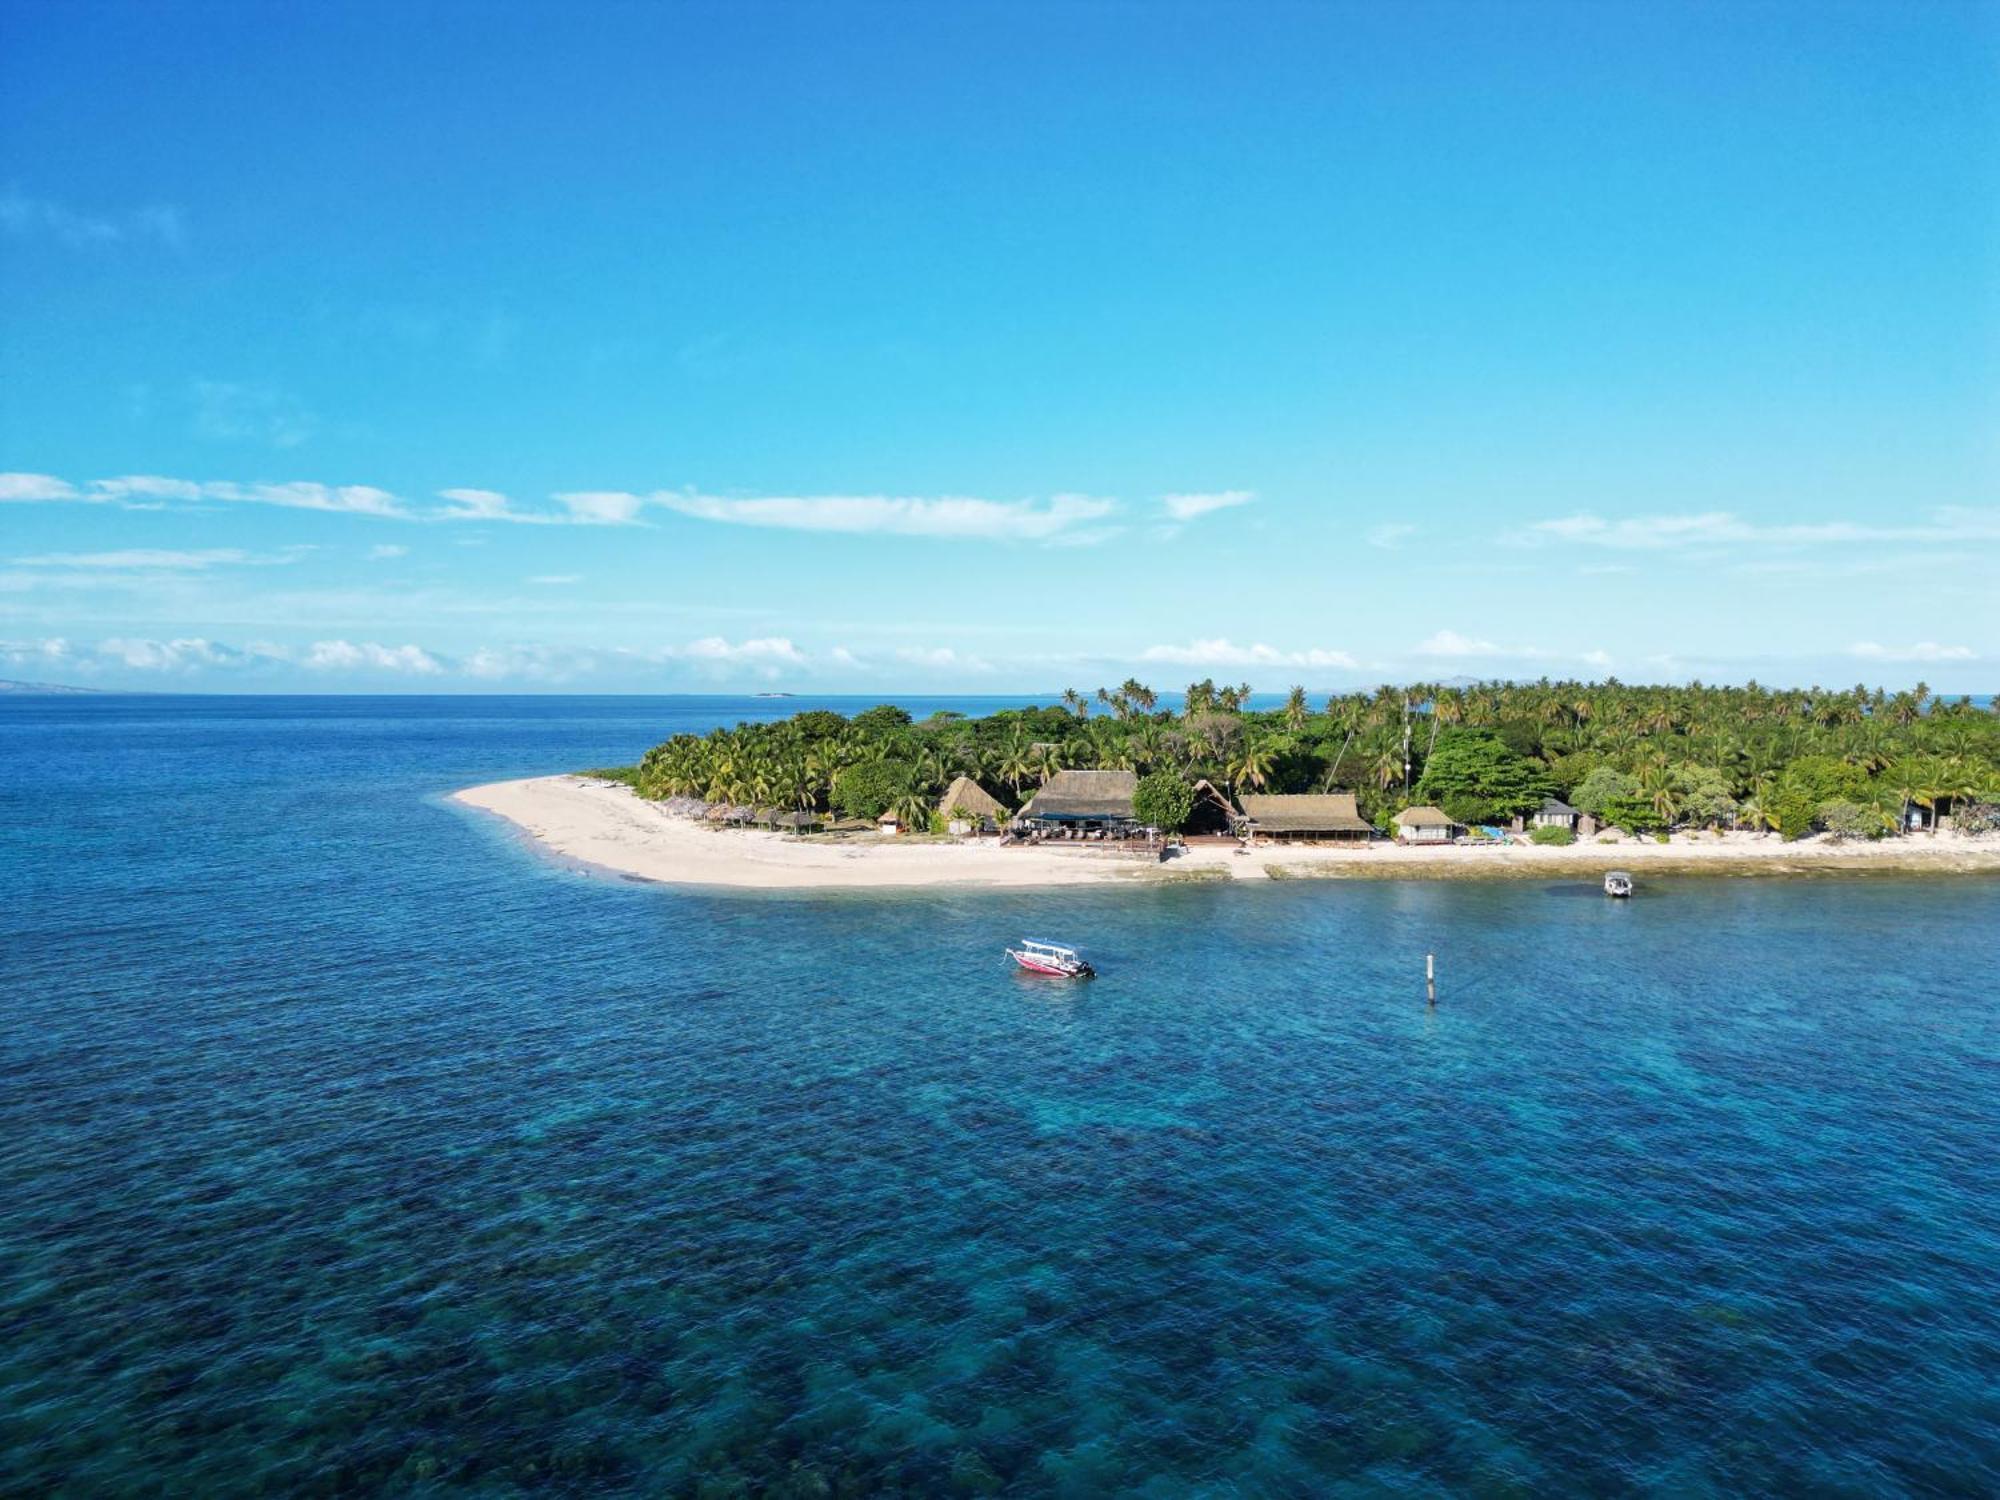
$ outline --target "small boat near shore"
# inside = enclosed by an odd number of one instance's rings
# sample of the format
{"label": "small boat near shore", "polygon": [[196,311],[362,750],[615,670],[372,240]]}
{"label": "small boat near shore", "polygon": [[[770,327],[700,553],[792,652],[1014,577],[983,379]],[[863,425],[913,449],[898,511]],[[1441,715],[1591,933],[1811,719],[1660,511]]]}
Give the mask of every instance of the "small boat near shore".
{"label": "small boat near shore", "polygon": [[1606,895],[1616,898],[1628,898],[1632,895],[1634,887],[1633,878],[1629,872],[1618,870],[1606,872],[1603,881],[1603,888]]}
{"label": "small boat near shore", "polygon": [[1095,977],[1094,967],[1071,947],[1022,938],[1020,947],[1007,949],[1009,955],[1022,970],[1047,977],[1072,978]]}

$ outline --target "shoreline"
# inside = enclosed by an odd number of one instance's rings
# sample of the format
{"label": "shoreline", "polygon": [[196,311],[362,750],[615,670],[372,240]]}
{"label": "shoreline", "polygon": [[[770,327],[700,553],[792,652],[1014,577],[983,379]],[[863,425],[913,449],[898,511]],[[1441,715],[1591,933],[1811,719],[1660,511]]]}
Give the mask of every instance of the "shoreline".
{"label": "shoreline", "polygon": [[484,784],[452,792],[449,801],[499,817],[553,854],[620,875],[666,884],[766,890],[878,889],[971,886],[1032,889],[1125,882],[1152,885],[1229,880],[1367,879],[1466,880],[1600,877],[1606,869],[1627,868],[1637,876],[1811,877],[1885,874],[2000,875],[2000,836],[1911,835],[1892,840],[1835,843],[1816,838],[1789,843],[1745,833],[1684,837],[1664,845],[1648,842],[1483,848],[1371,845],[1364,848],[1268,846],[1243,857],[1228,845],[1198,845],[1164,865],[1075,847],[1035,846],[1000,847],[993,839],[946,842],[868,835],[842,841],[803,839],[773,831],[711,828],[665,811],[620,784],[566,774]]}

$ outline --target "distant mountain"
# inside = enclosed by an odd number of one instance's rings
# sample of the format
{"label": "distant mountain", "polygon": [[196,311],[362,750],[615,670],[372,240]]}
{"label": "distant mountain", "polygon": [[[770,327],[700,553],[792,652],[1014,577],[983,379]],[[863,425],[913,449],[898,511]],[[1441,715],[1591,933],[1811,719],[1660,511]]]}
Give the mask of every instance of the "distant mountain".
{"label": "distant mountain", "polygon": [[0,694],[39,695],[66,695],[95,693],[101,690],[58,684],[0,679]]}

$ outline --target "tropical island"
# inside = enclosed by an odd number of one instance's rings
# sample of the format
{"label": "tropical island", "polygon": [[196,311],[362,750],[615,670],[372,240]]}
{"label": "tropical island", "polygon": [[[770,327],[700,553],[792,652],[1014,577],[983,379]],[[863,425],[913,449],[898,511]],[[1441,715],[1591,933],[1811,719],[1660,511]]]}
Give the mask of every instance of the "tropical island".
{"label": "tropical island", "polygon": [[1295,686],[1281,708],[1251,709],[1249,686],[1194,682],[1174,704],[1131,679],[1118,686],[977,718],[941,712],[919,721],[890,704],[848,717],[825,709],[663,741],[634,766],[469,789],[459,799],[509,818],[561,853],[649,879],[769,886],[926,884],[950,880],[1030,885],[1106,879],[1524,874],[1639,862],[1654,870],[2000,869],[2000,716],[1966,698],[1939,699],[1922,684],[1906,692],[1568,682],[1421,684],[1334,695],[1316,706]]}

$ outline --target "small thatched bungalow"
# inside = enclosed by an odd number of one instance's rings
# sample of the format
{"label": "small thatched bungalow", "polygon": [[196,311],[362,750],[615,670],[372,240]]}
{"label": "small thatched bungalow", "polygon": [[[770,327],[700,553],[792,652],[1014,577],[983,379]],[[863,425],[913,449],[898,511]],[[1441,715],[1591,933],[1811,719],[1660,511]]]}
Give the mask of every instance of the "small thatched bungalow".
{"label": "small thatched bungalow", "polygon": [[1398,837],[1407,843],[1450,843],[1460,826],[1438,807],[1426,805],[1409,807],[1397,814],[1395,820]]}
{"label": "small thatched bungalow", "polygon": [[1054,773],[1022,810],[1021,818],[1049,828],[1082,829],[1127,828],[1135,821],[1133,801],[1137,785],[1137,773],[1124,770],[1064,770]]}
{"label": "small thatched bungalow", "polygon": [[899,834],[902,830],[902,822],[895,809],[891,807],[883,812],[876,821],[878,831],[885,834]]}
{"label": "small thatched bungalow", "polygon": [[1349,792],[1311,795],[1243,795],[1241,799],[1245,819],[1252,835],[1286,839],[1308,840],[1365,841],[1374,833],[1373,826],[1359,815],[1355,795]]}
{"label": "small thatched bungalow", "polygon": [[1006,808],[969,776],[960,775],[951,783],[938,804],[938,815],[948,820],[958,818],[976,825],[988,820],[1001,824],[1007,817]]}
{"label": "small thatched bungalow", "polygon": [[799,811],[790,811],[777,814],[772,825],[781,830],[797,834],[818,830],[822,825],[822,818],[817,812]]}

